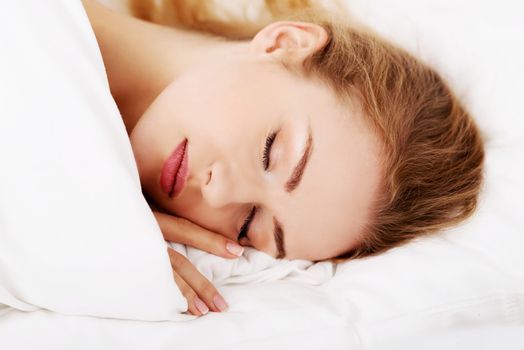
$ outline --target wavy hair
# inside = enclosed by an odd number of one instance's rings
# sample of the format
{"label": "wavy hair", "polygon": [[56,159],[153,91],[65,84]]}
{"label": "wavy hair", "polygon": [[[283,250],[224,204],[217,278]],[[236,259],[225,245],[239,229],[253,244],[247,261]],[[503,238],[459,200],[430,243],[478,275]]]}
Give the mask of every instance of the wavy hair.
{"label": "wavy hair", "polygon": [[[152,0],[129,0],[130,9],[135,16],[152,22],[201,31],[235,40],[252,38],[264,25],[277,20],[301,20],[321,25],[330,36],[326,45],[307,59],[299,70],[303,74],[319,78],[325,82],[343,99],[357,97],[370,125],[383,142],[383,175],[381,191],[373,206],[369,222],[363,230],[360,244],[355,248],[331,260],[337,262],[352,258],[374,255],[418,237],[432,233],[460,222],[470,216],[475,210],[483,179],[484,143],[480,132],[473,119],[442,77],[436,71],[403,49],[383,39],[370,29],[358,24],[348,17],[334,17],[334,12],[311,0],[263,0],[255,18],[227,18],[213,2],[190,0],[165,0],[159,4]],[[245,7],[242,13],[247,14],[249,9]]]}

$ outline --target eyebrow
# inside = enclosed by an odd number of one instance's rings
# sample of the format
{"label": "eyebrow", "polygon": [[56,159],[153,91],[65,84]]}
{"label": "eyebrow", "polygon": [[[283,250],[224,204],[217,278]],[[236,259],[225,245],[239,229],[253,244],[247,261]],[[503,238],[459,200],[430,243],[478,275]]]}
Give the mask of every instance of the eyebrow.
{"label": "eyebrow", "polygon": [[300,159],[297,163],[290,177],[285,185],[286,192],[290,193],[296,189],[300,182],[302,178],[303,174],[312,152],[313,142],[311,128],[308,128],[308,137]]}
{"label": "eyebrow", "polygon": [[273,216],[274,228],[274,236],[277,248],[278,253],[276,257],[278,259],[284,258],[285,257],[287,253],[286,253],[283,240],[284,236],[282,226],[278,220],[274,217]]}
{"label": "eyebrow", "polygon": [[[286,192],[290,193],[295,190],[298,186],[302,178],[305,169],[308,163],[311,153],[312,153],[313,143],[311,128],[309,126],[308,131],[308,137],[300,159],[294,168],[290,177],[286,183],[285,188]],[[284,244],[284,232],[281,223],[273,216],[274,230],[274,237],[278,253],[276,258],[278,259],[286,257],[286,252]]]}

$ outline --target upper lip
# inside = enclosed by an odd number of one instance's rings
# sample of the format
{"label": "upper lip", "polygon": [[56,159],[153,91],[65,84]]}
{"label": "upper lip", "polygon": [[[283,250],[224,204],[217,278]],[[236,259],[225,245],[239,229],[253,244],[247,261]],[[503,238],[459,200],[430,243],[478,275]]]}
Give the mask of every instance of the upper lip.
{"label": "upper lip", "polygon": [[[187,162],[186,158],[187,156],[187,139],[185,139],[179,144],[178,144],[169,156],[164,162],[161,173],[160,181],[161,189],[171,198],[174,192],[177,180],[177,175],[179,172],[184,161]],[[184,182],[185,182],[185,177],[178,180]],[[179,186],[184,184],[179,184],[178,188]]]}

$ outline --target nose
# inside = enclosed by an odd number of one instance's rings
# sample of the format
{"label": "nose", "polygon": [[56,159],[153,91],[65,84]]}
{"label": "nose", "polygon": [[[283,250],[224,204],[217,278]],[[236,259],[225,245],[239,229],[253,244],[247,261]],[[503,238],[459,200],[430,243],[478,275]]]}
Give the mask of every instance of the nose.
{"label": "nose", "polygon": [[201,184],[201,189],[204,200],[213,208],[219,208],[234,203],[239,203],[258,202],[259,189],[260,185],[255,181],[251,180],[249,174],[245,171],[235,169],[222,162],[214,162],[208,169],[207,179]]}

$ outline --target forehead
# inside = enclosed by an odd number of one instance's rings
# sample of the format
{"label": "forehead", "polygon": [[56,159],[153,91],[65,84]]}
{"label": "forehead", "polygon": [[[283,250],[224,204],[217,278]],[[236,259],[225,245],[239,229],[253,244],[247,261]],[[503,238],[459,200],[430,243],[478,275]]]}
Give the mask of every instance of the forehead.
{"label": "forehead", "polygon": [[369,216],[369,210],[376,195],[380,180],[379,139],[365,121],[365,117],[355,102],[339,103],[329,96],[306,103],[308,111],[307,123],[309,123],[313,137],[313,150],[306,170],[299,187],[282,202],[282,220],[285,225],[285,244],[289,259],[295,257],[318,260],[335,256],[345,252],[358,243],[359,235]]}

